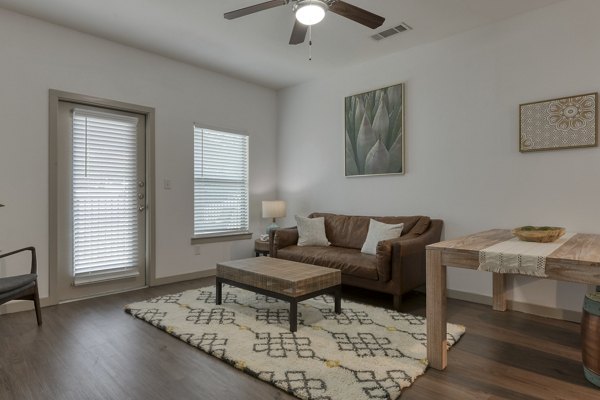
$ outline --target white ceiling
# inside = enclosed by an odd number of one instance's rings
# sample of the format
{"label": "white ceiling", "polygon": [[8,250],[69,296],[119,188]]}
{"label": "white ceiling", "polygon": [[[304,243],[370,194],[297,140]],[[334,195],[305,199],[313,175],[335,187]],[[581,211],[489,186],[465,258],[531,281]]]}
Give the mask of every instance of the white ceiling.
{"label": "white ceiling", "polygon": [[[0,0],[1,7],[131,46],[149,51],[276,89],[293,85],[349,64],[358,63],[418,45],[433,41],[557,2],[562,0],[347,0],[347,2],[386,17],[384,25],[375,31],[332,13],[313,29],[313,60],[308,62],[308,48],[306,44],[294,46],[288,45],[294,18],[290,4],[229,21],[223,18],[223,13],[265,1],[260,0],[12,0]],[[403,21],[415,29],[378,42],[369,37],[375,33],[397,25]]]}

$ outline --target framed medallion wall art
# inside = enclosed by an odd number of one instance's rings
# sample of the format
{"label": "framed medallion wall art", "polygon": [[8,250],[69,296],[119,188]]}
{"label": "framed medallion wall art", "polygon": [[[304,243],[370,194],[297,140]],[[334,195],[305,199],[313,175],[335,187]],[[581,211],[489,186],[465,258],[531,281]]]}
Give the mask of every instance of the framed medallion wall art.
{"label": "framed medallion wall art", "polygon": [[405,170],[404,143],[404,83],[360,94],[345,97],[345,177],[396,174],[404,174]]}
{"label": "framed medallion wall art", "polygon": [[598,92],[530,103],[520,105],[520,115],[519,148],[520,152],[526,152],[552,150],[598,146]]}

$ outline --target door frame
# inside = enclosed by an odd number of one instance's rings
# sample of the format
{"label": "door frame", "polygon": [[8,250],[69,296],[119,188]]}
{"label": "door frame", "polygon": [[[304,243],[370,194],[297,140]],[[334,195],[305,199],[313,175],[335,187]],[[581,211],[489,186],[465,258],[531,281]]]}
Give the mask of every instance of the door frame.
{"label": "door frame", "polygon": [[59,303],[58,284],[58,214],[58,176],[57,164],[58,160],[57,146],[58,140],[58,124],[59,102],[63,101],[104,108],[135,113],[145,116],[146,124],[146,247],[146,285],[153,286],[156,280],[156,269],[155,265],[156,257],[156,230],[155,223],[156,217],[155,154],[155,108],[144,106],[58,90],[50,89],[49,94],[49,294],[48,301],[49,305],[54,305]]}

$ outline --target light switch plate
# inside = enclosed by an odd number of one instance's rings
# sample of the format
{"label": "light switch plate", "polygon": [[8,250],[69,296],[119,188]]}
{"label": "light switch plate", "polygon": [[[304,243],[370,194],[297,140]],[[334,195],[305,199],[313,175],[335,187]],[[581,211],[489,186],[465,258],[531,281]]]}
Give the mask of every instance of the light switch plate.
{"label": "light switch plate", "polygon": [[170,190],[171,188],[171,180],[169,179],[164,179],[163,184],[164,189],[166,190]]}

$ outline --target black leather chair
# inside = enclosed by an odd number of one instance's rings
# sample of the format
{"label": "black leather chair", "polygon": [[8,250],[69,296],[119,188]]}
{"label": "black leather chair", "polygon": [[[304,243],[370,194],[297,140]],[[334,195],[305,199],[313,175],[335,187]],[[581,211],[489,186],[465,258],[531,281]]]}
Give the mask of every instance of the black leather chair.
{"label": "black leather chair", "polygon": [[29,274],[7,277],[0,278],[0,305],[12,300],[31,300],[34,302],[37,321],[38,325],[42,325],[41,309],[40,306],[37,279],[37,261],[36,252],[34,247],[29,247],[3,254],[0,254],[0,259],[19,253],[27,251],[31,251],[31,270]]}

